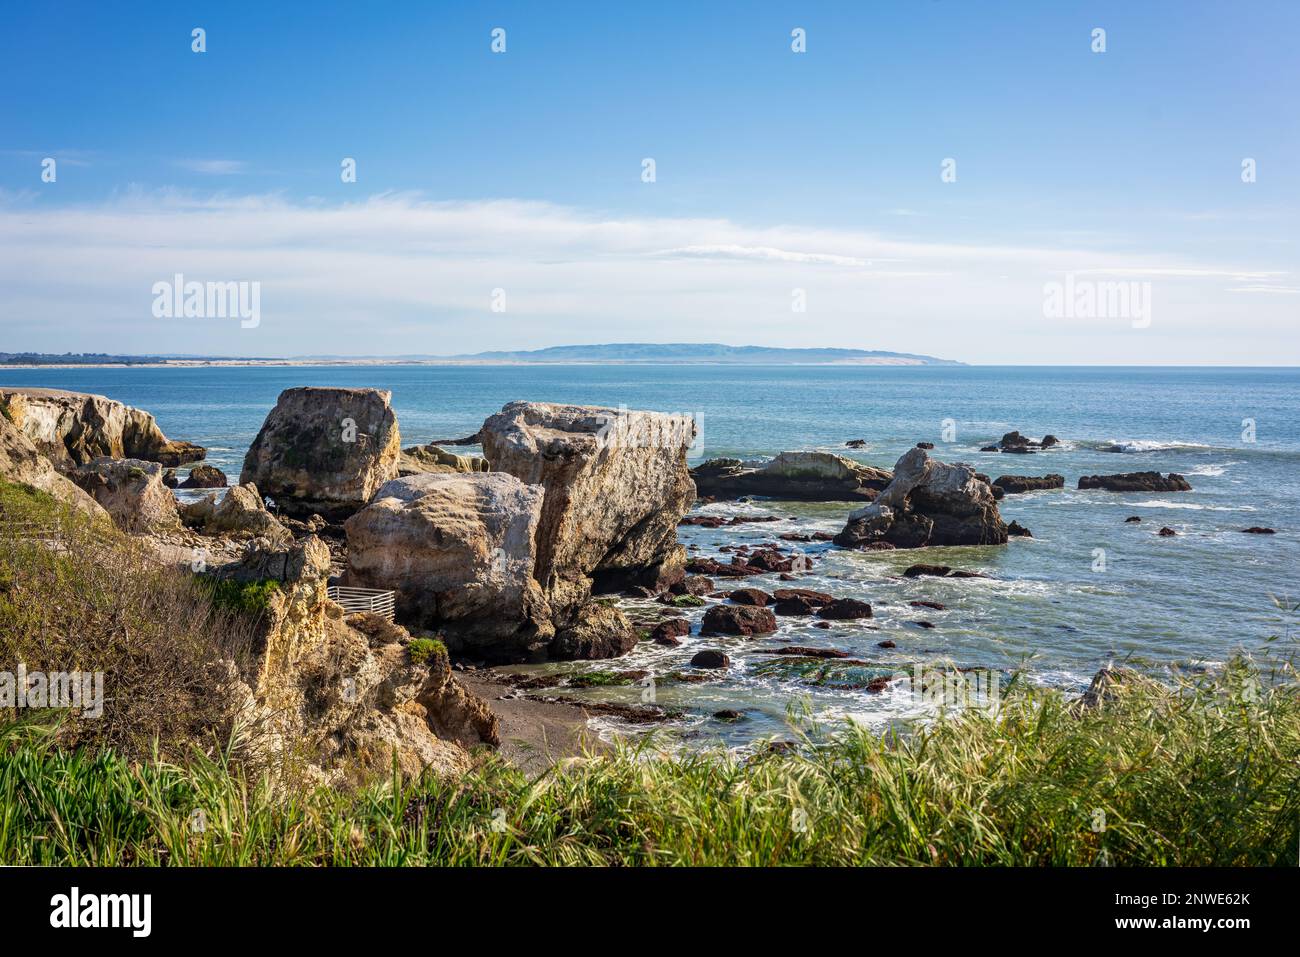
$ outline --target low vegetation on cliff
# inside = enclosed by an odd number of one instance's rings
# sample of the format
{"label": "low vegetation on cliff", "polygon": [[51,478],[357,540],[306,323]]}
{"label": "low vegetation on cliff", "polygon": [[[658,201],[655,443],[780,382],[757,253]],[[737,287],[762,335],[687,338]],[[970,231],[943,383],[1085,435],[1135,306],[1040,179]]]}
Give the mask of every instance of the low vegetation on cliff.
{"label": "low vegetation on cliff", "polygon": [[209,664],[217,657],[237,658],[247,653],[254,635],[249,617],[217,600],[193,575],[160,565],[138,542],[31,487],[0,481],[0,670],[11,671],[21,664],[30,672],[112,674],[111,694],[106,695],[102,713],[84,721],[73,714],[60,730],[60,741],[70,746],[111,746],[130,757],[144,756],[159,748],[164,755],[186,754],[219,718],[212,707],[214,680]]}

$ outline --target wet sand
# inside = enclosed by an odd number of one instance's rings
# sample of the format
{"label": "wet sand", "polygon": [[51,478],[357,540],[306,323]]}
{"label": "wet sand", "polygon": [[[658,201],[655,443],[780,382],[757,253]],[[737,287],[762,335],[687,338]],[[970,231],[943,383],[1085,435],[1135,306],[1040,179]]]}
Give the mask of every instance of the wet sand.
{"label": "wet sand", "polygon": [[486,669],[456,672],[456,677],[466,688],[482,697],[499,718],[501,743],[499,753],[531,776],[542,773],[557,761],[587,753],[607,750],[609,746],[588,727],[588,712],[576,705],[551,701],[541,701],[521,696],[510,684]]}

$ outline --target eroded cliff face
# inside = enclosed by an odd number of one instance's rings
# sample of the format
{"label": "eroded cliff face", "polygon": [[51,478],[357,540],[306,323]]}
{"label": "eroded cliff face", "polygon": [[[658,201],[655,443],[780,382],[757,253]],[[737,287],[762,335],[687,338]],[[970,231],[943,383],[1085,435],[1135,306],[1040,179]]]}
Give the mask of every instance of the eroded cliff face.
{"label": "eroded cliff face", "polygon": [[48,389],[24,389],[2,388],[0,392],[0,401],[4,414],[33,444],[37,449],[61,470],[88,464],[100,457],[120,459],[133,458],[173,467],[204,458],[205,449],[191,443],[169,440],[160,429],[152,415],[102,396]]}
{"label": "eroded cliff face", "polygon": [[300,763],[311,773],[330,783],[389,769],[395,756],[402,773],[414,776],[430,768],[441,773],[457,773],[469,767],[472,746],[499,744],[497,720],[484,701],[458,685],[445,652],[439,649],[413,657],[411,635],[404,629],[371,614],[348,616],[326,596],[329,551],[319,539],[309,537],[284,550],[252,550],[240,561],[213,571],[217,577],[237,581],[278,581],[281,590],[271,596],[262,620],[260,639],[241,672],[232,662],[224,662],[223,692],[249,752],[265,762]]}
{"label": "eroded cliff face", "polygon": [[332,521],[342,521],[366,505],[385,482],[397,477],[401,451],[398,424],[390,405],[391,393],[383,390],[302,387],[283,391],[246,455],[239,483],[255,483],[262,493],[272,497],[282,513],[299,519],[318,513]]}
{"label": "eroded cliff face", "polygon": [[27,485],[42,491],[92,517],[107,523],[111,521],[107,512],[89,495],[55,469],[53,465],[15,424],[0,411],[0,480]]}

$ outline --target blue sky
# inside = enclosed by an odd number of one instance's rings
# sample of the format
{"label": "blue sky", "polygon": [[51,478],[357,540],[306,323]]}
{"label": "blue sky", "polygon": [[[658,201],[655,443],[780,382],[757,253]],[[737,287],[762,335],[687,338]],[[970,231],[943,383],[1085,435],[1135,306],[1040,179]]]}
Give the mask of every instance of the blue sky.
{"label": "blue sky", "polygon": [[[400,354],[647,339],[899,349],[982,362],[1300,363],[1300,109],[1299,4],[1287,2],[1005,3],[901,2],[867,3],[450,4],[33,4],[9,11],[0,41],[0,226],[0,350]],[[182,271],[187,279],[260,282],[262,318],[254,329],[219,320],[161,320],[150,314],[151,285]],[[1151,322],[1045,316],[1043,285],[1065,278],[1151,283]],[[341,158],[357,159],[357,183],[340,182]],[[207,52],[191,52],[191,28],[206,29]],[[806,30],[807,53],[792,53],[790,31]],[[490,51],[494,27],[506,29],[506,53]],[[57,160],[57,181],[41,182],[43,158]],[[1242,159],[1256,160],[1257,182],[1241,182]],[[956,182],[940,180],[943,159],[956,159]],[[1106,29],[1106,52],[1090,50],[1095,27]],[[643,158],[656,161],[656,181],[642,182]],[[792,312],[792,290],[805,290],[806,312]],[[504,290],[505,312],[491,310],[495,289]]]}

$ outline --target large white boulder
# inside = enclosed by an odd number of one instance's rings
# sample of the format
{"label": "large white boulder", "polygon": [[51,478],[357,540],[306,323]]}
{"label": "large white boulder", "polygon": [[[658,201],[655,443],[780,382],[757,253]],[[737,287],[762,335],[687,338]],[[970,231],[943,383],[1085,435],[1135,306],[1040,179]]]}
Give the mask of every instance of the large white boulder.
{"label": "large white boulder", "polygon": [[422,474],[391,480],[381,488],[372,503],[345,522],[348,539],[347,584],[397,590],[401,620],[416,625],[441,628],[451,649],[487,659],[514,661],[542,656],[554,633],[551,610],[535,575],[536,536],[543,509],[543,489],[501,472],[447,472]]}
{"label": "large white boulder", "polygon": [[120,529],[131,534],[146,534],[176,531],[181,527],[176,500],[171,490],[163,484],[163,467],[156,463],[133,459],[98,458],[69,472],[69,478],[106,510]]}

